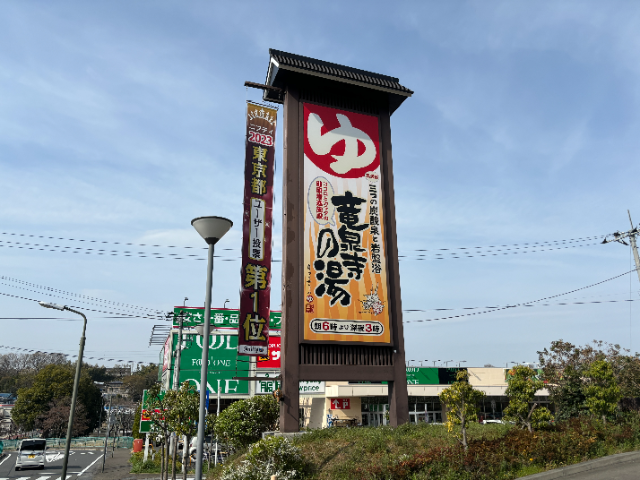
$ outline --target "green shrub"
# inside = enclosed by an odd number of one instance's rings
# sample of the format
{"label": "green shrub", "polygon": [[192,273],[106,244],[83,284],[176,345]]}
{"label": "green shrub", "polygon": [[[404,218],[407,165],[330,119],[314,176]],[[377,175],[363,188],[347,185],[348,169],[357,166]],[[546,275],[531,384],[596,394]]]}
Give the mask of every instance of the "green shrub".
{"label": "green shrub", "polygon": [[262,395],[235,402],[220,413],[213,428],[216,435],[236,448],[243,448],[259,440],[263,432],[276,430],[279,414],[279,404],[272,396]]}
{"label": "green shrub", "polygon": [[308,467],[302,455],[301,450],[284,437],[275,437],[271,436],[252,445],[245,457],[239,464],[229,464],[222,473],[221,480],[261,480],[268,479],[272,475],[276,475],[279,480],[292,480],[305,478]]}
{"label": "green shrub", "polygon": [[151,455],[145,463],[143,460],[143,452],[138,452],[131,455],[130,461],[131,465],[131,473],[160,473],[160,462],[159,455],[156,456],[156,460],[151,460]]}

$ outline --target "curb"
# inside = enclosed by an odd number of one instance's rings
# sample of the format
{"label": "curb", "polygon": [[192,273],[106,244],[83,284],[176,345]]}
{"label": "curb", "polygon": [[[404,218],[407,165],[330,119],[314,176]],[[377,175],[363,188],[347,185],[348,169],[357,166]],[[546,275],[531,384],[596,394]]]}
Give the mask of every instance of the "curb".
{"label": "curb", "polygon": [[520,477],[520,479],[533,480],[541,479],[549,480],[566,477],[572,475],[589,471],[607,466],[636,461],[640,461],[640,451],[634,451],[613,455],[576,464],[536,474]]}

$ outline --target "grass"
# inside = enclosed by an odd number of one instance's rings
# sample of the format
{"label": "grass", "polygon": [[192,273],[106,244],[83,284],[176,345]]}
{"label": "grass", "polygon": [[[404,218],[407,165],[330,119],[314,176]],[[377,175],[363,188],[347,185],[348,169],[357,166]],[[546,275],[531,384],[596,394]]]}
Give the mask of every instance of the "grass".
{"label": "grass", "polygon": [[[312,478],[317,479],[390,478],[399,463],[436,448],[456,446],[457,440],[448,433],[445,425],[415,424],[407,424],[395,429],[388,427],[379,427],[348,429],[340,428],[317,430],[297,438],[296,444],[302,448],[305,457],[313,466],[314,473]],[[507,425],[488,425],[472,424],[469,430],[470,438],[490,440],[502,438],[511,427]]]}
{"label": "grass", "polygon": [[[469,450],[465,453],[455,437],[442,425],[404,425],[395,429],[388,427],[366,428],[335,428],[315,430],[293,440],[302,451],[310,472],[305,478],[312,480],[393,479],[422,480],[508,480],[616,453],[640,449],[640,417],[636,412],[603,426],[601,421],[587,417],[562,422],[531,434],[510,425],[488,425],[472,424],[468,430],[470,441]],[[240,451],[234,458],[230,458],[227,465],[232,466],[243,460],[243,455]],[[219,478],[221,473],[219,469],[209,475],[209,479]]]}

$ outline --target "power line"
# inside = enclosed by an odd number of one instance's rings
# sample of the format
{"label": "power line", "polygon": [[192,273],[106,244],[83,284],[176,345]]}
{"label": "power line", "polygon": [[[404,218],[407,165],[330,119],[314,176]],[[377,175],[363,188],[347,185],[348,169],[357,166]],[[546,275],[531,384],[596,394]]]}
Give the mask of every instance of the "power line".
{"label": "power line", "polygon": [[[92,254],[112,256],[118,256],[122,254],[127,257],[134,256],[143,257],[185,259],[177,254],[169,254],[158,252],[139,252],[88,248],[20,242],[0,241],[2,243],[22,246],[10,248],[24,248],[36,250],[44,250],[48,248],[61,249],[63,250],[48,250],[53,251],[78,253],[83,250],[87,254]],[[460,250],[481,250],[511,247],[516,250],[529,249],[538,249],[544,246],[583,242],[603,237],[605,235],[592,235],[592,236],[546,241],[470,247],[459,247],[428,249],[421,249],[409,250],[413,252],[438,252],[446,251],[453,255],[457,254],[449,251]],[[75,239],[71,238],[24,234],[11,232],[0,232],[0,235],[70,241],[126,246],[132,246],[160,248],[178,248],[203,250],[207,248],[199,247],[152,244],[140,244],[129,242],[116,242],[100,240]],[[193,259],[202,260],[206,258],[195,255],[185,255]],[[237,251],[237,249],[229,248],[224,248],[225,251]],[[232,260],[232,258],[215,255],[219,258]],[[446,255],[441,253],[432,253],[436,256]],[[34,246],[46,248],[34,249]],[[406,257],[411,255],[403,255],[400,257]],[[233,257],[233,260],[241,257]]]}
{"label": "power line", "polygon": [[[0,235],[18,236],[23,237],[37,238],[58,240],[73,241],[92,243],[107,244],[148,247],[173,248],[198,249],[207,250],[207,247],[178,246],[172,245],[162,246],[164,245],[150,244],[138,244],[127,242],[116,242],[100,240],[74,239],[70,238],[35,235],[7,232],[0,232]],[[231,249],[222,249],[226,251]]]}
{"label": "power line", "polygon": [[[466,310],[493,309],[498,309],[504,306],[504,304],[500,304],[495,306],[486,306],[466,307],[444,308],[418,309],[403,309],[403,312],[408,313],[413,313],[420,312],[425,313],[431,311],[443,311]],[[574,297],[568,300],[577,300],[587,298],[607,297],[625,295],[626,297],[626,293],[616,293],[612,294],[593,295],[578,297]]]}
{"label": "power line", "polygon": [[[498,308],[452,316],[432,319],[423,319],[402,321],[405,323],[418,323],[451,319],[490,313],[511,308],[516,308],[522,306],[527,306],[530,304],[536,303],[571,294],[578,291],[588,289],[616,279],[636,271],[636,268],[627,272],[593,284],[576,289],[563,293],[542,298],[537,300],[510,305],[505,306]],[[610,303],[608,302],[583,302],[586,303]],[[611,301],[615,303],[620,301]]]}
{"label": "power line", "polygon": [[[115,312],[94,309],[83,306],[72,305],[68,305],[69,307],[74,308],[78,308],[83,310],[96,312],[101,313],[105,313],[113,315],[118,315],[118,317],[112,317],[115,318],[133,318],[150,319],[157,320],[158,317],[147,316],[126,314]],[[22,299],[35,302],[39,302],[39,300],[34,299],[17,295],[0,292],[0,296],[1,295],[14,298]]]}
{"label": "power line", "polygon": [[[399,255],[399,259],[401,260],[405,258],[418,261],[423,260],[440,260],[466,258],[486,257],[515,254],[521,254],[536,253],[548,251],[559,250],[589,246],[599,245],[600,241],[595,243],[591,243],[585,244],[564,246],[551,248],[539,248],[535,250],[529,250],[515,251],[507,248],[507,251],[497,250],[492,250],[473,252],[469,253],[475,253],[475,255],[465,255],[458,253],[451,253],[449,257],[441,256],[428,257],[425,255],[418,255],[418,258],[407,258],[408,256]],[[499,253],[493,253],[495,252],[501,252]]]}
{"label": "power line", "polygon": [[29,286],[39,289],[59,293],[77,298],[78,299],[87,299],[98,302],[115,305],[119,305],[138,310],[145,310],[156,313],[161,313],[160,310],[143,307],[138,306],[121,302],[116,302],[86,295],[78,294],[30,282],[7,276],[0,276],[0,280],[3,280]]}
{"label": "power line", "polygon": [[[51,355],[58,355],[63,356],[69,358],[73,358],[79,355],[69,355],[64,353],[58,352],[51,352],[39,350],[16,347],[4,345],[0,345],[0,349],[20,351],[18,352],[29,354],[39,353]],[[83,360],[85,359],[100,360],[108,361],[125,362],[134,362],[133,360],[129,360],[112,358],[101,357],[83,356]],[[136,360],[135,363],[151,363],[149,362],[140,362]]]}
{"label": "power line", "polygon": [[[67,296],[45,292],[40,292],[29,288],[8,284],[0,281],[0,285],[4,285],[10,287],[28,291],[42,295],[68,300],[78,300],[82,303],[86,304],[114,309],[120,312],[103,312],[106,313],[112,313],[120,315],[131,315],[131,310],[110,306],[106,306],[89,301],[76,298],[70,298]],[[146,313],[142,318],[156,318],[163,317],[163,315],[159,313],[157,314]],[[126,313],[119,313],[124,312]]]}

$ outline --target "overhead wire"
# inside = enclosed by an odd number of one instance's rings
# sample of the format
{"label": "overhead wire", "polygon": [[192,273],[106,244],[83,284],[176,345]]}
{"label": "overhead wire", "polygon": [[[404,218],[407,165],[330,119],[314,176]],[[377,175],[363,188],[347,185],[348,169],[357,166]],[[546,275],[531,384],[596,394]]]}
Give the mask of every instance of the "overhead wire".
{"label": "overhead wire", "polygon": [[[125,314],[117,312],[94,309],[83,306],[73,305],[68,305],[69,307],[81,309],[87,311],[91,311],[99,313],[105,313],[119,316],[114,318],[133,318],[148,319],[157,320],[159,317],[129,314]],[[31,298],[0,292],[0,295],[31,301],[38,303],[41,301]]]}
{"label": "overhead wire", "polygon": [[[440,259],[471,258],[481,256],[494,256],[511,254],[539,252],[579,247],[577,244],[568,248],[567,244],[584,242],[602,237],[604,235],[596,235],[584,237],[548,241],[469,247],[459,247],[432,249],[417,249],[403,251],[399,257],[400,261],[416,256],[410,260]],[[187,259],[198,260],[206,260],[206,257],[193,254],[180,256],[180,254],[156,252],[141,252],[101,249],[32,243],[4,241],[0,240],[0,247],[14,248],[65,253],[80,253],[104,256],[117,256],[147,258],[183,260]],[[0,235],[37,238],[127,246],[162,248],[206,249],[206,247],[199,247],[121,242],[67,238],[6,232],[0,232]],[[222,261],[239,261],[241,257],[231,257],[220,255],[214,256]],[[222,248],[226,251],[237,251],[237,249],[229,248]],[[430,252],[429,254],[421,253],[411,254],[407,252]],[[281,262],[281,259],[273,259],[272,262]],[[553,245],[557,248],[547,248]],[[600,242],[589,244],[596,245]],[[506,247],[506,251],[500,250]]]}
{"label": "overhead wire", "polygon": [[1,275],[0,280],[3,280],[29,286],[39,289],[62,294],[80,299],[86,299],[103,303],[127,307],[134,310],[146,310],[155,313],[162,313],[159,310],[130,304],[121,302],[117,302],[87,295],[73,293],[67,291],[29,282],[12,277]]}
{"label": "overhead wire", "polygon": [[[624,276],[636,271],[638,269],[633,269],[629,271],[599,282],[595,283],[563,293],[545,297],[532,301],[508,305],[498,308],[490,309],[478,312],[474,312],[452,316],[429,319],[406,320],[402,323],[417,323],[446,320],[465,317],[479,315],[524,306],[528,306],[532,304],[571,294],[583,290],[597,286]],[[604,302],[583,302],[586,303],[605,303],[622,302],[620,301],[614,301]]]}
{"label": "overhead wire", "polygon": [[[77,358],[79,355],[70,355],[65,353],[57,352],[50,352],[41,350],[24,348],[17,347],[5,345],[0,345],[0,349],[19,351],[19,352],[28,354],[41,353],[51,355],[58,355],[70,358]],[[83,360],[88,359],[97,360],[112,361],[130,363],[128,362],[143,363],[156,363],[154,362],[146,362],[148,361],[141,362],[137,360],[130,360],[111,358],[102,357],[84,356],[83,354]]]}

